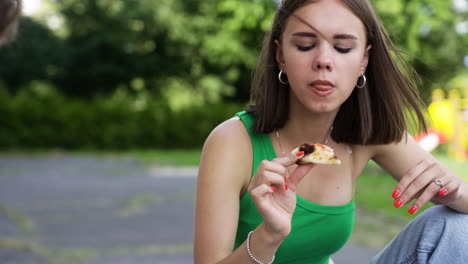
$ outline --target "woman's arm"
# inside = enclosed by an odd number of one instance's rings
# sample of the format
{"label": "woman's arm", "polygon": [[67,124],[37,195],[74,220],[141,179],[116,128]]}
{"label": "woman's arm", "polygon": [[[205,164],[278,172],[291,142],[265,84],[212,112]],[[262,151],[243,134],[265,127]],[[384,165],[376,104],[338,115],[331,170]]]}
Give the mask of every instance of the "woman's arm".
{"label": "woman's arm", "polygon": [[253,156],[250,138],[240,120],[229,120],[216,128],[208,138],[203,149],[198,181],[195,228],[195,244],[194,249],[195,263],[254,263],[247,252],[246,240],[236,251],[232,252],[234,245],[239,214],[239,204],[240,196],[244,191],[248,191],[258,211],[264,220],[253,232],[250,238],[250,249],[253,256],[262,262],[269,263],[283,240],[288,236],[291,229],[291,221],[296,205],[296,194],[297,186],[304,177],[314,166],[313,164],[302,165],[298,167],[289,176],[287,167],[295,164],[297,160],[303,156],[305,152],[301,152],[294,156],[278,158],[271,161],[265,160],[259,165],[251,182]]}
{"label": "woman's arm", "polygon": [[[400,142],[395,144],[381,145],[373,147],[373,160],[377,162],[380,166],[396,179],[398,183],[393,194],[393,198],[395,198],[395,206],[399,207],[409,203],[414,199],[416,199],[409,211],[410,213],[414,213],[428,201],[432,201],[439,204],[444,204],[459,212],[468,213],[468,184],[452,172],[442,164],[429,153],[421,148],[415,140],[409,134]],[[436,178],[443,181],[443,188],[435,183]],[[401,200],[401,205],[399,206],[398,198]]]}
{"label": "woman's arm", "polygon": [[[199,171],[197,188],[196,209],[194,253],[195,263],[252,263],[247,253],[245,242],[233,253],[239,213],[239,201],[241,193],[245,191],[251,177],[252,169],[252,160],[253,154],[249,136],[241,120],[228,120],[216,128],[210,135],[204,145]],[[272,237],[264,230],[264,225],[260,225],[252,234],[250,244],[255,257],[266,262],[272,257],[281,243],[279,239]]]}

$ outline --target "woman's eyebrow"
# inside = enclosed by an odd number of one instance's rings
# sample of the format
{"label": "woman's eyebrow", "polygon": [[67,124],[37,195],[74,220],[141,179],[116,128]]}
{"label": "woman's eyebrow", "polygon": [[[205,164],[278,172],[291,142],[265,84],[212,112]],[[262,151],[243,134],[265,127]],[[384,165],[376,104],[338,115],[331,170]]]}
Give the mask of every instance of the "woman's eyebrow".
{"label": "woman's eyebrow", "polygon": [[317,34],[316,34],[312,32],[297,32],[292,34],[293,36],[306,37],[317,38]]}
{"label": "woman's eyebrow", "polygon": [[[351,40],[355,40],[359,39],[354,35],[350,34],[337,34],[333,36],[333,39],[337,39],[346,40],[350,39]],[[316,33],[310,32],[296,32],[291,35],[294,36],[305,37],[316,38],[318,37]]]}
{"label": "woman's eyebrow", "polygon": [[337,34],[332,37],[335,39],[339,39],[348,40],[346,39],[358,40],[358,37],[354,36],[356,35],[348,34]]}

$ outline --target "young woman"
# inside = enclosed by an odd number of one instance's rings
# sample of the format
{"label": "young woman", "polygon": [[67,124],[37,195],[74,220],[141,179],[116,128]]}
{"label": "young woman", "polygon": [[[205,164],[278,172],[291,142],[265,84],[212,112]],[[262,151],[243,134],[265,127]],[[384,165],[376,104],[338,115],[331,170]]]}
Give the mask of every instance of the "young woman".
{"label": "young woman", "polygon": [[[411,69],[399,56],[367,0],[284,0],[279,7],[256,69],[252,89],[252,108],[221,124],[210,134],[204,146],[198,179],[194,251],[195,263],[274,263],[307,263],[328,264],[331,255],[340,249],[350,237],[353,225],[355,182],[369,160],[373,160],[398,181],[393,192],[388,194],[395,207],[409,206],[408,213],[414,214],[428,201],[444,205],[432,207],[416,217],[371,263],[464,263],[468,257],[468,230],[468,185],[420,147],[406,131],[405,118],[410,111],[419,119],[421,127],[425,128],[420,102]],[[303,143],[321,143],[331,146],[342,161],[341,165],[295,165],[296,160],[302,157],[289,155],[291,151]]]}
{"label": "young woman", "polygon": [[21,6],[21,0],[0,0],[0,47],[4,44],[13,39],[16,32],[16,28],[17,24],[16,22],[20,14]]}

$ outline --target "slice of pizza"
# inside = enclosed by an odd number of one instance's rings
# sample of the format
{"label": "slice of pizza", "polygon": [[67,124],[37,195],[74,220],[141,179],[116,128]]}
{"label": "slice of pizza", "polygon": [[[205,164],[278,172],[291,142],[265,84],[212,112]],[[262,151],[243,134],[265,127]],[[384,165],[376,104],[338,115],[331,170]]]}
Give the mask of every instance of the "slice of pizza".
{"label": "slice of pizza", "polygon": [[342,161],[334,154],[334,150],[329,146],[317,143],[315,144],[309,144],[305,143],[295,149],[291,153],[294,155],[301,151],[305,152],[303,157],[296,162],[296,164],[301,165],[311,163],[321,164],[325,164],[340,165]]}

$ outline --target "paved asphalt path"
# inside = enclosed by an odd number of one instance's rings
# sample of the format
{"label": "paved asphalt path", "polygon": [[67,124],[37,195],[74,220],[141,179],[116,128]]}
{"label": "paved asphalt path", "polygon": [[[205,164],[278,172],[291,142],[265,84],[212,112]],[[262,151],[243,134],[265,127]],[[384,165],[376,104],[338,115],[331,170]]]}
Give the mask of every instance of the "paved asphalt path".
{"label": "paved asphalt path", "polygon": [[[178,264],[193,263],[192,254],[193,236],[194,202],[196,182],[196,168],[177,169],[159,168],[150,168],[131,159],[102,157],[50,155],[41,157],[9,156],[0,157],[0,264],[53,264],[57,263],[102,264]],[[378,250],[352,245],[347,245],[333,257],[336,264],[365,264]]]}

